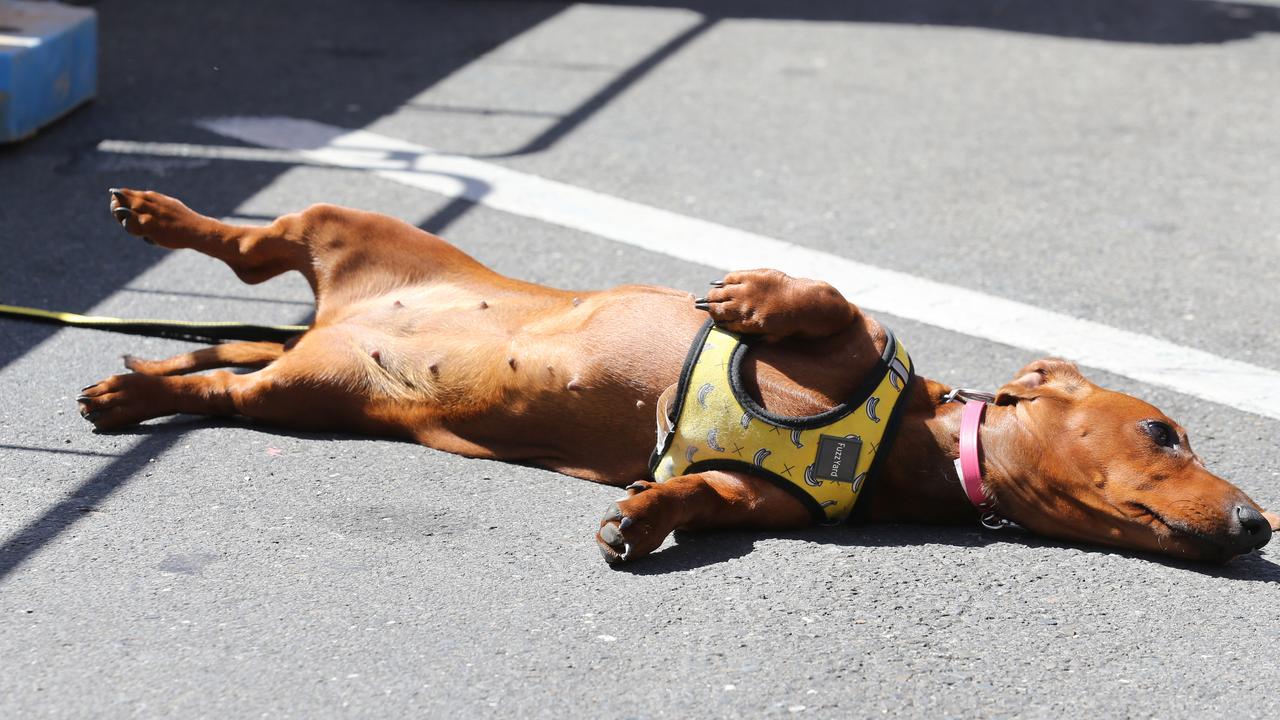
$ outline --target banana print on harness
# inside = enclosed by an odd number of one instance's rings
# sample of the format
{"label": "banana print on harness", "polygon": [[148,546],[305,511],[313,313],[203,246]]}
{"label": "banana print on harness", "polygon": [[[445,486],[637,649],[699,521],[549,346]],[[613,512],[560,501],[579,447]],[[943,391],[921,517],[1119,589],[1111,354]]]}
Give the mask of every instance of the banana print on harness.
{"label": "banana print on harness", "polygon": [[706,401],[709,394],[714,391],[715,387],[712,383],[704,383],[699,389],[697,395],[697,400],[700,406],[706,408],[707,406]]}
{"label": "banana print on harness", "polygon": [[764,460],[773,453],[766,448],[760,448],[755,454],[753,458],[753,464],[758,467],[763,467]]}
{"label": "banana print on harness", "polygon": [[[866,379],[871,388],[838,410],[826,414],[824,420],[779,418],[761,412],[739,383],[737,363],[747,349],[739,338],[718,328],[709,327],[703,340],[690,350],[690,360],[679,388],[683,411],[677,411],[670,443],[655,452],[655,479],[662,480],[711,466],[732,471],[735,462],[778,484],[796,487],[809,503],[810,510],[829,523],[847,518],[871,477],[877,450],[911,380],[911,362],[903,347],[891,337],[876,377]],[[839,462],[841,448],[844,454],[843,470]],[[832,445],[840,438],[848,444]]]}
{"label": "banana print on harness", "polygon": [[714,427],[708,431],[707,438],[707,444],[709,448],[718,452],[724,452],[726,449],[719,444],[718,439],[719,429]]}
{"label": "banana print on harness", "polygon": [[820,487],[823,485],[823,481],[815,478],[813,470],[815,466],[812,464],[807,465],[803,474],[803,477],[806,484],[812,487]]}
{"label": "banana print on harness", "polygon": [[895,391],[901,392],[905,388],[906,381],[909,376],[909,371],[901,360],[895,356],[890,362],[888,375],[890,383]]}
{"label": "banana print on harness", "polygon": [[879,397],[873,395],[867,399],[865,406],[866,413],[869,419],[877,423],[881,421],[876,412],[880,399]]}

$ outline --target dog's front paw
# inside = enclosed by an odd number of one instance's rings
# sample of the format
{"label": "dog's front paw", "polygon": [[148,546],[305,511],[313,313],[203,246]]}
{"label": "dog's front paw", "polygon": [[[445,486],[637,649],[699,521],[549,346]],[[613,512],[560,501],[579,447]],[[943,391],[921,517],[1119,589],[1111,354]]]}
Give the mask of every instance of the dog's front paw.
{"label": "dog's front paw", "polygon": [[781,337],[789,334],[794,330],[792,321],[783,310],[790,307],[791,277],[777,270],[762,269],[729,273],[723,280],[712,283],[712,288],[705,297],[695,300],[695,306],[708,312],[718,326],[735,333]]}
{"label": "dog's front paw", "polygon": [[129,234],[140,237],[147,242],[169,248],[182,247],[181,240],[184,234],[192,232],[201,217],[177,199],[152,191],[141,191],[126,189],[110,188],[110,209],[113,217]]}
{"label": "dog's front paw", "polygon": [[[601,521],[596,537],[597,544],[606,562],[613,564],[634,560],[655,550],[672,530],[663,523],[657,492],[644,493],[644,489],[633,490],[631,496],[610,505]],[[637,483],[627,489],[632,490]]]}

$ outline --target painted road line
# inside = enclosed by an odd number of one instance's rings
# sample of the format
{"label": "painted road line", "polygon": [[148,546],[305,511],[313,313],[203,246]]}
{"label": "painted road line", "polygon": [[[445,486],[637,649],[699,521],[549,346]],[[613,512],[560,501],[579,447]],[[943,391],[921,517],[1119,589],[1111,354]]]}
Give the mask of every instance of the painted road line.
{"label": "painted road line", "polygon": [[[334,162],[309,158],[298,151],[247,147],[196,145],[198,144],[104,140],[98,144],[97,149],[102,152],[165,157],[228,160],[325,166],[332,166]],[[366,153],[361,156],[349,159],[369,163],[368,167],[372,170],[377,159],[386,153]],[[397,167],[388,163],[387,167]]]}
{"label": "painted road line", "polygon": [[[725,270],[772,266],[793,275],[828,280],[855,304],[956,332],[1036,352],[1068,358],[1081,364],[1271,418],[1280,420],[1280,372],[1147,336],[967,289],[861,263],[810,248],[659,209],[458,155],[439,153],[425,147],[362,130],[351,131],[306,120],[278,117],[229,117],[201,121],[202,127],[222,135],[271,149],[296,152],[303,162],[366,170],[387,179],[449,197],[461,197],[501,211],[563,226],[677,258]],[[724,258],[732,258],[734,267],[725,266]]]}

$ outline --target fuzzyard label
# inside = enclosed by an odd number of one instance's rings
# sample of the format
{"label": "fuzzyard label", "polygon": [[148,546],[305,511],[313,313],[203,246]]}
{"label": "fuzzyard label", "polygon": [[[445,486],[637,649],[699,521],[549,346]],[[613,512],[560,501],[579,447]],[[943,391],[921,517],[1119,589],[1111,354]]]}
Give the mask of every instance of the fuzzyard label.
{"label": "fuzzyard label", "polygon": [[862,445],[861,439],[855,436],[849,437],[838,437],[824,434],[820,436],[817,455],[814,467],[814,476],[818,479],[852,483],[855,478],[855,472]]}

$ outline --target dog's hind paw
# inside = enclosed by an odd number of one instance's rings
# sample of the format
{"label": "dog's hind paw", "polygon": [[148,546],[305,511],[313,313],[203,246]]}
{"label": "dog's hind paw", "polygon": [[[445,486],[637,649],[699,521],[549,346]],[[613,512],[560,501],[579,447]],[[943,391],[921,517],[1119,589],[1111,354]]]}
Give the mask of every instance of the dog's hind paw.
{"label": "dog's hind paw", "polygon": [[81,393],[76,399],[82,416],[99,430],[111,430],[138,423],[157,416],[150,408],[156,404],[157,378],[135,373],[130,373],[111,377],[82,389]]}
{"label": "dog's hind paw", "polygon": [[148,243],[170,248],[182,247],[181,239],[185,233],[190,233],[201,217],[177,199],[156,192],[114,188],[110,188],[110,209],[113,219],[130,234],[141,238]]}

